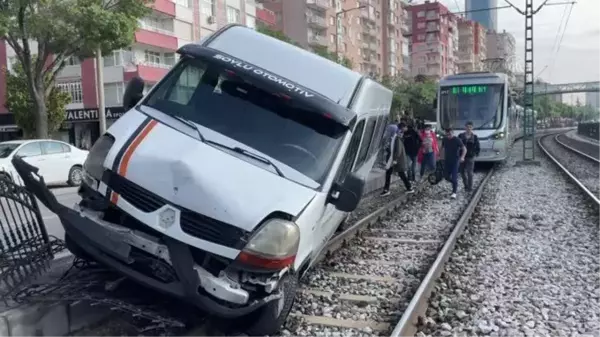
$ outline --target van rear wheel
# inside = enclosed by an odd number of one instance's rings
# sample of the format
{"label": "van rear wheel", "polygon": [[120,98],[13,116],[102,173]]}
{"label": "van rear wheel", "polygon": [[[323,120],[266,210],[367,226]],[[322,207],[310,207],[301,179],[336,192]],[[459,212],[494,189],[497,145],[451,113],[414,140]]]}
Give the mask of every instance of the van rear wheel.
{"label": "van rear wheel", "polygon": [[255,312],[245,317],[247,319],[248,325],[246,329],[246,333],[251,336],[276,335],[279,331],[287,318],[292,308],[295,298],[298,285],[298,279],[297,275],[288,273],[280,280],[278,289],[283,295],[278,299],[270,302]]}

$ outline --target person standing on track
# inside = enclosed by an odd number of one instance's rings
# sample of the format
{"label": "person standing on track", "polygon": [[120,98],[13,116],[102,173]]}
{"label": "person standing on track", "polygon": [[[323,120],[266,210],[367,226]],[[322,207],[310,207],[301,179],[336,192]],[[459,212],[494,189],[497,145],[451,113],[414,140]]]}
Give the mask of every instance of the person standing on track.
{"label": "person standing on track", "polygon": [[424,176],[426,169],[434,172],[436,165],[436,160],[439,155],[439,150],[437,141],[435,133],[433,132],[430,124],[425,124],[419,135],[421,140],[421,144],[420,148],[418,152],[417,159],[420,164],[420,180],[422,180]]}
{"label": "person standing on track", "polygon": [[384,188],[380,196],[385,196],[390,195],[390,190],[391,177],[395,171],[397,171],[406,188],[407,193],[413,193],[414,191],[406,174],[406,155],[402,139],[402,131],[407,125],[403,123],[399,123],[399,131],[389,139],[389,150],[385,152],[386,164],[385,166],[386,170]]}
{"label": "person standing on track", "polygon": [[456,200],[456,196],[458,184],[458,177],[459,165],[464,162],[467,150],[467,149],[462,142],[459,137],[454,136],[452,128],[449,127],[444,130],[446,134],[442,142],[445,177],[446,180],[452,183],[452,191],[451,198]]}
{"label": "person standing on track", "polygon": [[473,123],[470,121],[465,124],[466,131],[460,134],[459,137],[462,142],[466,147],[467,151],[464,162],[460,166],[460,171],[465,189],[465,191],[470,192],[472,191],[473,184],[473,180],[475,157],[479,156],[480,150],[480,146],[478,138],[473,132]]}
{"label": "person standing on track", "polygon": [[412,124],[408,124],[403,131],[403,141],[407,157],[409,161],[408,172],[408,177],[410,181],[414,182],[416,179],[416,172],[417,158],[419,150],[421,146],[421,139],[419,135]]}

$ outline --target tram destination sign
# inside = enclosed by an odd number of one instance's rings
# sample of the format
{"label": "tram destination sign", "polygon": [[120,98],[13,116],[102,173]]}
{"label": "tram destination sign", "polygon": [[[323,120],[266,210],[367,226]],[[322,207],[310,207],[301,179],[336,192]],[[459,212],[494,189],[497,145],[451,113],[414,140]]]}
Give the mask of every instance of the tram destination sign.
{"label": "tram destination sign", "polygon": [[[66,115],[65,122],[90,122],[99,121],[99,110],[96,108],[88,108],[86,109],[78,109],[66,110]],[[117,119],[121,117],[125,112],[124,107],[110,107],[105,109],[105,115],[106,119]]]}
{"label": "tram destination sign", "polygon": [[483,94],[487,93],[488,86],[484,85],[470,85],[466,86],[455,86],[450,89],[450,93],[453,95],[472,95]]}

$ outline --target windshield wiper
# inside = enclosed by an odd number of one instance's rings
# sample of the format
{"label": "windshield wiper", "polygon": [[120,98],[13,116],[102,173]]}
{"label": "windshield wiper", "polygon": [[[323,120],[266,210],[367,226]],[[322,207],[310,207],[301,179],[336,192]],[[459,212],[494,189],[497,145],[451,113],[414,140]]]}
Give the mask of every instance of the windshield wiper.
{"label": "windshield wiper", "polygon": [[276,172],[280,176],[285,178],[285,176],[282,172],[273,162],[268,159],[264,157],[246,150],[239,147],[230,147],[220,143],[209,140],[207,140],[206,143],[218,146],[227,149],[236,153],[241,154],[254,159],[272,167]]}
{"label": "windshield wiper", "polygon": [[179,116],[171,115],[170,116],[176,119],[190,127],[194,129],[197,133],[201,142],[206,142],[204,137],[201,132],[198,126],[199,125],[197,125],[189,120]]}

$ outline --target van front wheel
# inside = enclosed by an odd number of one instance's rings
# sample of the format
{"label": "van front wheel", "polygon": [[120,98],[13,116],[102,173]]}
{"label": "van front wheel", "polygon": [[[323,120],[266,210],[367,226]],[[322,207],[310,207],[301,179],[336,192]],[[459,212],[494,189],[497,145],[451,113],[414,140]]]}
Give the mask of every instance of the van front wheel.
{"label": "van front wheel", "polygon": [[288,273],[280,280],[278,290],[280,290],[282,295],[279,299],[270,302],[245,318],[249,324],[245,332],[251,336],[276,335],[279,331],[290,313],[295,298],[298,285],[298,279],[297,275]]}

